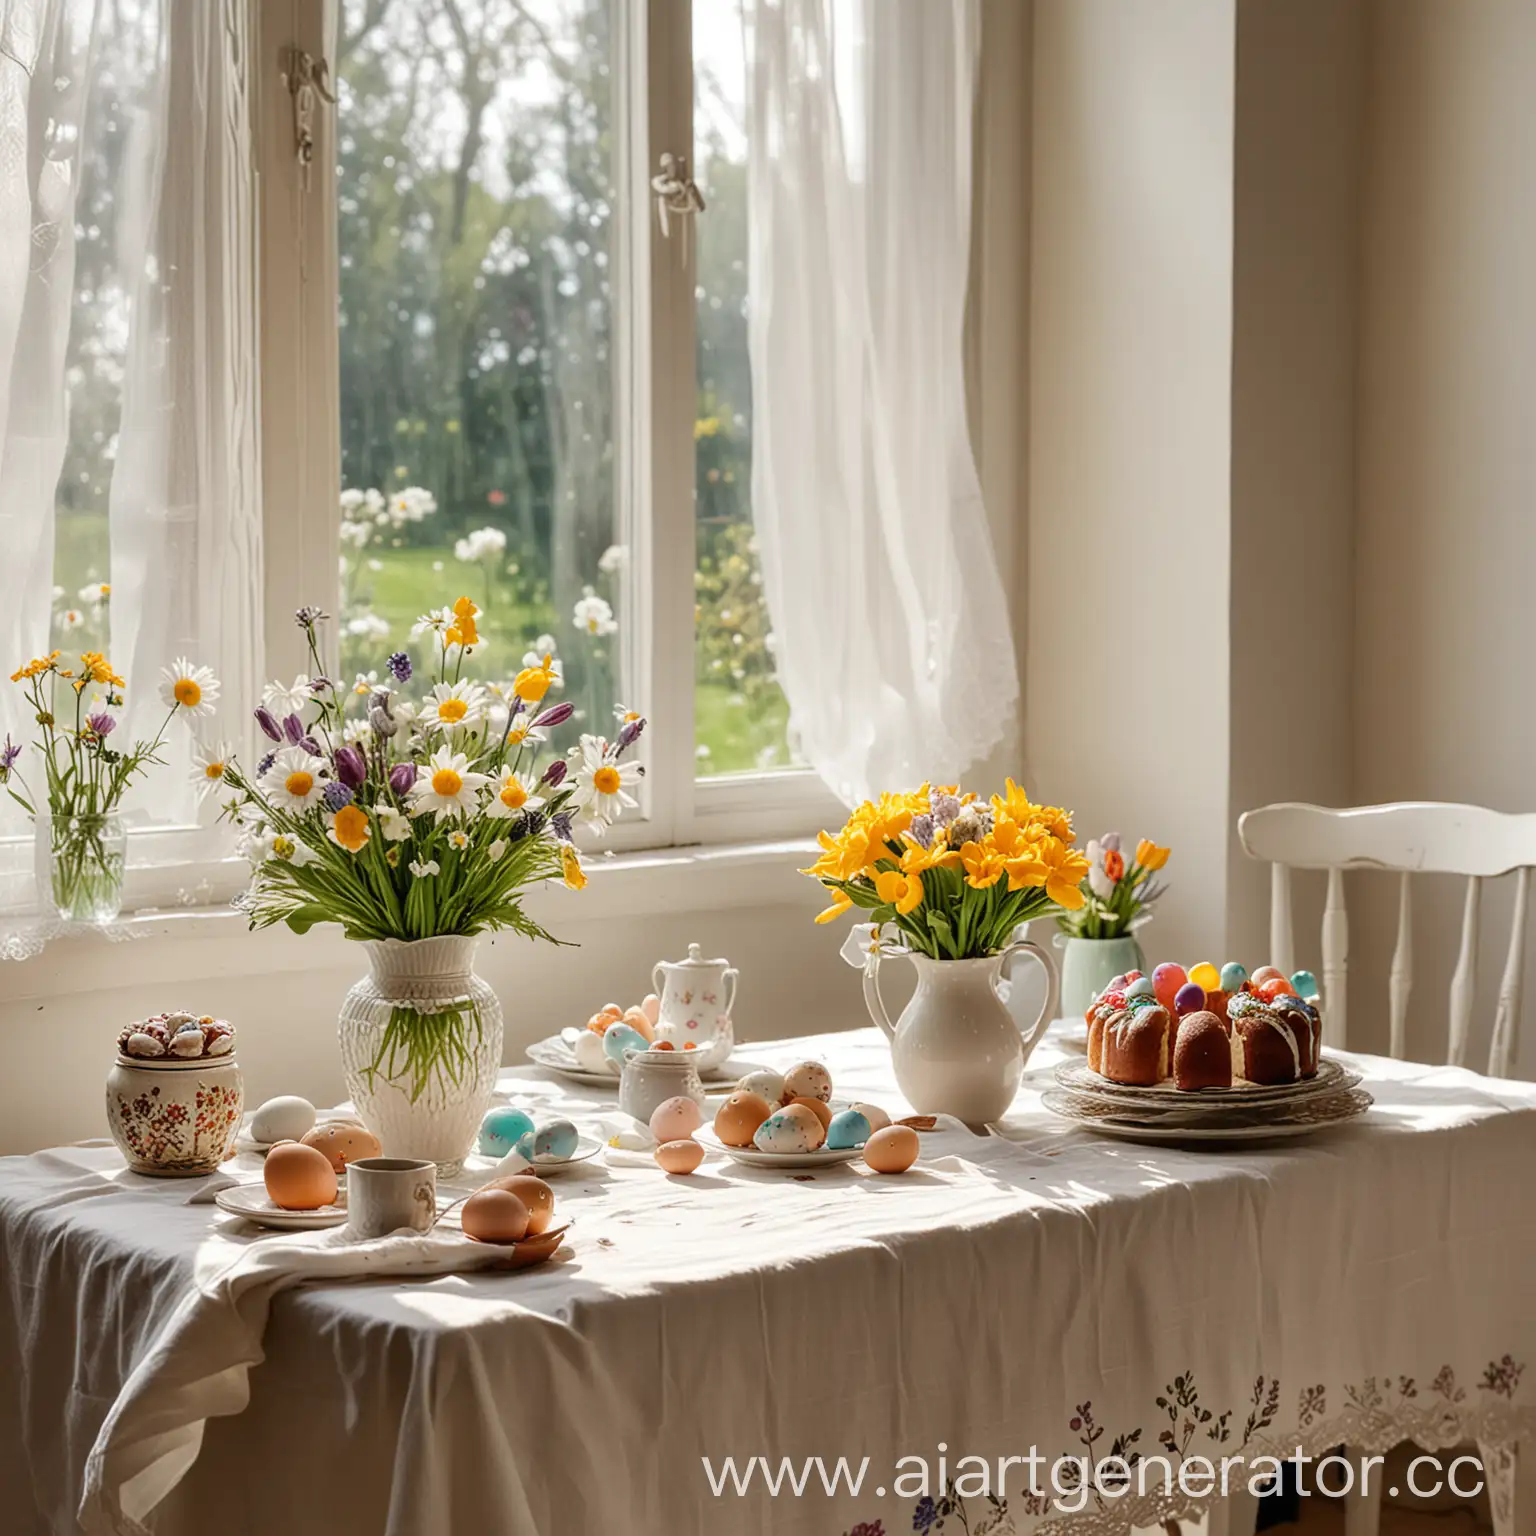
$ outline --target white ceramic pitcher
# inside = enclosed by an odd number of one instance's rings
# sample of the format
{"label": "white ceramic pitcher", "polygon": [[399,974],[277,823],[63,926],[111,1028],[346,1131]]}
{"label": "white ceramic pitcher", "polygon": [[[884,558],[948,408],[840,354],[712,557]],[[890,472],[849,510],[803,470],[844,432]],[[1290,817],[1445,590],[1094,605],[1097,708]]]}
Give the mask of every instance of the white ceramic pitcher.
{"label": "white ceramic pitcher", "polygon": [[[1049,953],[1034,942],[1017,941],[989,957],[940,961],[886,942],[869,950],[864,969],[864,995],[871,1017],[890,1039],[896,1080],[905,1098],[918,1112],[949,1114],[973,1126],[1000,1120],[1014,1099],[1027,1059],[1056,1012],[1059,984],[1055,965]],[[1020,1030],[997,990],[1006,962],[1021,952],[1030,954],[1047,971],[1047,996],[1038,1018],[1028,1030]],[[878,988],[881,958],[908,957],[917,968],[917,988],[896,1024],[891,1024]]]}

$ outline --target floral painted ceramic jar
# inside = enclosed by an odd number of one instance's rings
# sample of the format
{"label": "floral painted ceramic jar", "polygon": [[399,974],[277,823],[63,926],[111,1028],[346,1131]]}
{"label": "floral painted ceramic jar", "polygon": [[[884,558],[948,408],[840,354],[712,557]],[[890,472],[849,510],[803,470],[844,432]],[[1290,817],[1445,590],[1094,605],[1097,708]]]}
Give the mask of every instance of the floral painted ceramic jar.
{"label": "floral painted ceramic jar", "polygon": [[243,1111],[243,1078],[233,1053],[233,1028],[226,1023],[190,1014],[167,1014],[130,1027],[120,1036],[118,1057],[106,1080],[106,1110],[111,1135],[132,1171],[155,1176],[188,1177],[211,1173],[231,1154]]}

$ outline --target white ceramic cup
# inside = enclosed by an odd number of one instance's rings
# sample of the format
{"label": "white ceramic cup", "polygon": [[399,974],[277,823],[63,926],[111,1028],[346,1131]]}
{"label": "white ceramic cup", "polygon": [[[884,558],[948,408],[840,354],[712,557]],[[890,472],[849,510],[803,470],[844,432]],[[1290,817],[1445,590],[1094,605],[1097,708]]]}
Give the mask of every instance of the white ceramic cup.
{"label": "white ceramic cup", "polygon": [[347,1166],[348,1226],[360,1239],[378,1238],[405,1228],[422,1234],[430,1230],[436,1217],[436,1165],[429,1160],[381,1157],[356,1160]]}

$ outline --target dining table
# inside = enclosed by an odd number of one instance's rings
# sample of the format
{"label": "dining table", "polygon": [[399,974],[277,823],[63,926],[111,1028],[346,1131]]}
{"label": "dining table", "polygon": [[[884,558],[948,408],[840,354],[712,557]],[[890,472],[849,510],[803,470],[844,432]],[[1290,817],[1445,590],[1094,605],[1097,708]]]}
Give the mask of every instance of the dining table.
{"label": "dining table", "polygon": [[[695,1174],[675,1177],[625,1146],[616,1093],[524,1065],[502,1070],[497,1100],[574,1121],[603,1151],[550,1177],[566,1238],[550,1262],[515,1272],[456,1260],[469,1241],[413,1268],[413,1236],[390,1237],[362,1263],[337,1233],[269,1233],[213,1205],[204,1183],[131,1174],[108,1141],[0,1159],[0,1527],[10,1536],[79,1531],[234,1536],[602,1536],[708,1532],[830,1536],[1051,1531],[1113,1536],[1252,1498],[1244,1473],[1346,1448],[1362,1457],[1411,1439],[1426,1450],[1479,1445],[1496,1514],[1508,1523],[1536,1413],[1536,1084],[1333,1051],[1374,1101],[1360,1118],[1299,1139],[1191,1145],[1125,1142],[1056,1116],[1041,1101],[1077,1042],[1055,1024],[1034,1051],[1010,1111],[987,1128],[937,1118],[909,1172],[881,1176],[857,1160],[815,1169],[744,1166],[713,1149]],[[860,1029],[738,1046],[737,1057],[781,1071],[808,1059],[827,1064],[836,1101],[861,1101],[907,1116],[883,1035]],[[260,1181],[260,1159],[242,1153],[222,1177]]]}

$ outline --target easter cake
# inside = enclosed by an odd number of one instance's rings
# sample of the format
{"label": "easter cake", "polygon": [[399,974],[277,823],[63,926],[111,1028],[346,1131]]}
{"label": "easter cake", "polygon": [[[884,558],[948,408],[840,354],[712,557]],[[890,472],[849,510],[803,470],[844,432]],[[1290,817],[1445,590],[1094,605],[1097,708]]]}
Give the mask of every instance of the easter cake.
{"label": "easter cake", "polygon": [[1262,967],[1250,977],[1242,965],[1231,961],[1219,971],[1208,963],[1185,969],[1173,963],[1160,964],[1149,978],[1134,970],[1112,980],[1087,1011],[1089,1067],[1114,1084],[1145,1087],[1170,1086],[1184,1091],[1289,1085],[1317,1076],[1322,1028],[1314,976],[1302,970],[1288,979],[1273,967]]}

